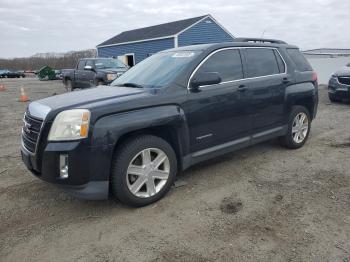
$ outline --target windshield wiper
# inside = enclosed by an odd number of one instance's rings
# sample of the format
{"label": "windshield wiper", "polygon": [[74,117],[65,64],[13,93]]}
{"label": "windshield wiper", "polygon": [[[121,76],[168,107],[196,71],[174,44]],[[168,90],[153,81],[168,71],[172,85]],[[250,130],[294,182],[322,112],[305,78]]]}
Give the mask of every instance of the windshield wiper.
{"label": "windshield wiper", "polygon": [[127,83],[129,82],[121,84],[119,85],[121,86],[128,87],[143,88],[143,86],[135,83]]}

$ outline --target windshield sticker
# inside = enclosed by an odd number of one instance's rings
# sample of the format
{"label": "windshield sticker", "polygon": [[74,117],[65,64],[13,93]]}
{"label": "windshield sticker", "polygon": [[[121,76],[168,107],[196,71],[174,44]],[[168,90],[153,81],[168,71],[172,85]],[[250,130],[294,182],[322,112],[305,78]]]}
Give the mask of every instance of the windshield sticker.
{"label": "windshield sticker", "polygon": [[195,53],[193,52],[178,52],[174,54],[173,53],[172,57],[177,58],[188,58],[194,56]]}

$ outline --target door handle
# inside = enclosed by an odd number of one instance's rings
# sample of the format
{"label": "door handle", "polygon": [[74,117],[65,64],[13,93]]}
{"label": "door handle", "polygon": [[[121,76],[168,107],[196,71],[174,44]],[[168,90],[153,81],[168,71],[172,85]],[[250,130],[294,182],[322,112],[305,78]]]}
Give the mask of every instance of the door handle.
{"label": "door handle", "polygon": [[282,82],[282,83],[286,84],[290,82],[290,79],[287,77],[283,77]]}
{"label": "door handle", "polygon": [[238,91],[243,92],[247,90],[247,87],[244,85],[239,85],[238,87]]}

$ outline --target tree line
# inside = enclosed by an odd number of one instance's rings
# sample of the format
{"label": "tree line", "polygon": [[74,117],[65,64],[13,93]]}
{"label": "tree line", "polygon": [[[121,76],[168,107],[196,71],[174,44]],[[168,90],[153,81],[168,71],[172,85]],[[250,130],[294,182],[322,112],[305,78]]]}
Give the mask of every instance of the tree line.
{"label": "tree line", "polygon": [[0,69],[17,70],[26,70],[24,71],[33,70],[38,70],[44,66],[48,66],[54,69],[58,69],[71,68],[75,67],[76,64],[79,59],[84,58],[92,57],[96,57],[96,50],[92,49],[93,50],[76,51],[70,52],[65,54],[61,56],[50,55],[40,56],[35,56],[24,58],[2,59],[0,57]]}

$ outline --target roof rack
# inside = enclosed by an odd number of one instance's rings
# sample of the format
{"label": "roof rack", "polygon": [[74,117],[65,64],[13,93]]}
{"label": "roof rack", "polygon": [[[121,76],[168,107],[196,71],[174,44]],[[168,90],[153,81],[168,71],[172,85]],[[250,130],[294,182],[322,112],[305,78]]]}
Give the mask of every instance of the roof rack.
{"label": "roof rack", "polygon": [[235,38],[234,41],[237,42],[248,42],[261,43],[265,43],[282,44],[287,44],[286,42],[279,40],[273,39],[257,38]]}

